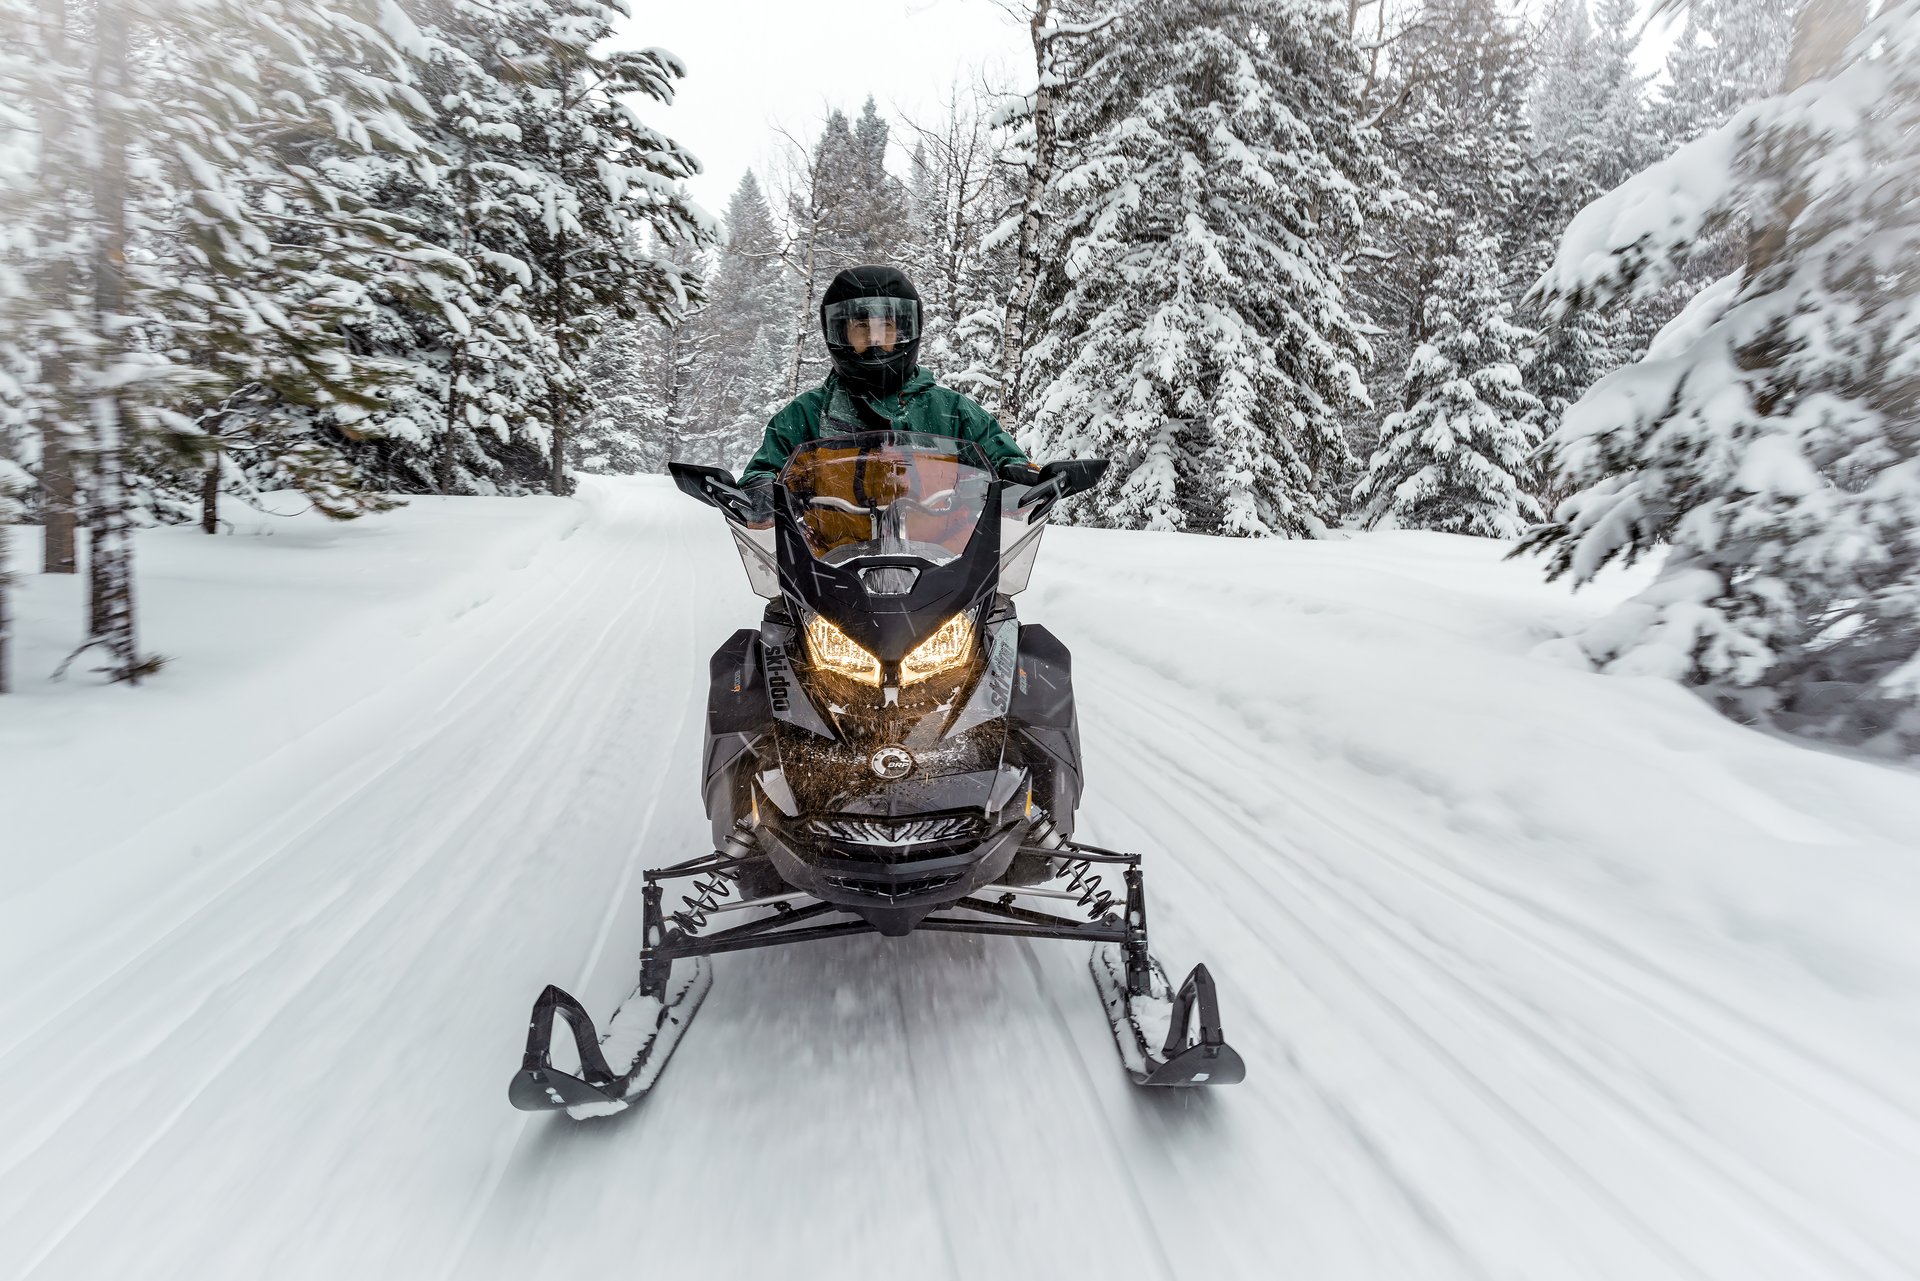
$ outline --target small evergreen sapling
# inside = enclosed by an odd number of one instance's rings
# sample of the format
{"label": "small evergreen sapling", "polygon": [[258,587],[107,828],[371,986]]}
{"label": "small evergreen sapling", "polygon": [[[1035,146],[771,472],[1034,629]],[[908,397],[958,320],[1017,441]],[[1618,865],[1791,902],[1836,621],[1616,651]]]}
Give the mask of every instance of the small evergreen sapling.
{"label": "small evergreen sapling", "polygon": [[1365,522],[1499,538],[1516,537],[1542,514],[1529,489],[1539,437],[1540,402],[1526,387],[1520,365],[1525,348],[1535,335],[1511,321],[1509,306],[1502,298],[1500,265],[1493,240],[1478,237],[1448,265],[1428,303],[1429,340],[1416,351],[1409,365],[1404,395],[1405,410],[1386,419],[1381,444],[1353,495]]}

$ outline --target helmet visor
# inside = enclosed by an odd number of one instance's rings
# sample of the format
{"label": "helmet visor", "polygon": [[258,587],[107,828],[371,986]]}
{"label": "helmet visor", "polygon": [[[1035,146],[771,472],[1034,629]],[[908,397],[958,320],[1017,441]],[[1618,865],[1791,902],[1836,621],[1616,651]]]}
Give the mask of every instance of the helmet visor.
{"label": "helmet visor", "polygon": [[829,346],[850,348],[857,354],[890,354],[915,340],[919,336],[920,306],[916,300],[871,296],[830,303],[824,310],[825,336]]}

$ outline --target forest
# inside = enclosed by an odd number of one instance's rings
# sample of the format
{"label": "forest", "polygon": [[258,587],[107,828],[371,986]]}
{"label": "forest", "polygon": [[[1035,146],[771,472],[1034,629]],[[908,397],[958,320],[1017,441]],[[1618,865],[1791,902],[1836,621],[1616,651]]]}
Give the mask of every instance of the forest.
{"label": "forest", "polygon": [[[161,522],[222,530],[221,506],[288,489],[342,521],[422,495],[568,494],[576,474],[657,472],[670,460],[740,465],[773,411],[826,372],[815,315],[824,283],[849,264],[892,262],[916,279],[926,308],[925,366],[996,413],[1034,458],[1104,457],[1114,464],[1075,519],[1108,528],[1311,539],[1406,528],[1504,540],[1548,575],[1584,583],[1610,566],[1659,557],[1653,584],[1573,640],[1594,670],[1684,681],[1738,720],[1899,754],[1920,744],[1920,0],[1351,0],[999,0],[1031,38],[1023,82],[962,85],[930,119],[833,109],[709,216],[685,191],[700,164],[663,126],[686,67],[645,40],[646,10],[607,0],[0,0],[0,518],[42,526],[42,573],[87,575],[86,616],[74,620],[77,667],[135,683],[158,669],[138,640],[132,531]],[[0,547],[0,690],[7,679],[5,553]]]}

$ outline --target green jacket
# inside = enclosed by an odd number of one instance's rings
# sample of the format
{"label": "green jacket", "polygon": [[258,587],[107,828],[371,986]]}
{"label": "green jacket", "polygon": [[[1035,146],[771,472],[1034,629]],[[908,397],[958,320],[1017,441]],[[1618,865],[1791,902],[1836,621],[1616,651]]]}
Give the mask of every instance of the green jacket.
{"label": "green jacket", "polygon": [[865,414],[855,406],[852,393],[831,372],[820,386],[802,393],[770,420],[761,446],[740,476],[742,484],[773,480],[799,445],[811,440],[869,430],[895,429],[963,439],[979,444],[996,474],[1004,463],[1028,461],[1024,453],[991,413],[963,394],[938,385],[930,373],[920,369],[894,397],[863,398]]}

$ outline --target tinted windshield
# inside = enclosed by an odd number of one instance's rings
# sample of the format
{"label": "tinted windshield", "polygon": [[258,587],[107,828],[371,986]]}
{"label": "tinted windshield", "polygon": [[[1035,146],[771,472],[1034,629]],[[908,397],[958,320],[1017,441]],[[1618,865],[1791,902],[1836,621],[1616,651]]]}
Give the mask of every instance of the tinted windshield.
{"label": "tinted windshield", "polygon": [[869,555],[908,555],[942,565],[960,556],[984,512],[992,481],[982,453],[971,442],[917,433],[876,432],[834,437],[805,444],[794,453],[780,477],[785,494],[815,557],[834,564]]}

